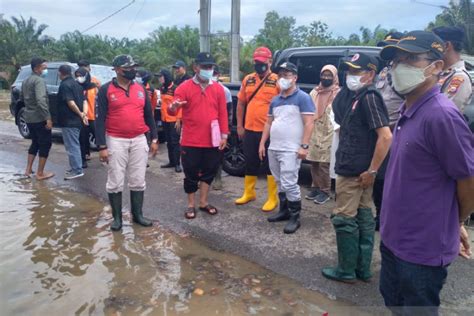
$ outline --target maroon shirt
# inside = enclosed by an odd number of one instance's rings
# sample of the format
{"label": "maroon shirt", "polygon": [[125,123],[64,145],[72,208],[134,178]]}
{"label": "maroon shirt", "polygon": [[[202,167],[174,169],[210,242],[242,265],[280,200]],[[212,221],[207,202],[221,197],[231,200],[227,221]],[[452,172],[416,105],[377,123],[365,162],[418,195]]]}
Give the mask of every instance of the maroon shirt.
{"label": "maroon shirt", "polygon": [[474,137],[458,109],[436,86],[429,91],[407,110],[403,105],[400,118],[395,127],[391,149],[390,159],[386,173],[383,197],[383,212],[381,212],[381,239],[385,246],[401,259],[412,263],[430,266],[444,266],[450,263],[458,256],[460,243],[458,202],[456,192],[457,180],[474,176]]}

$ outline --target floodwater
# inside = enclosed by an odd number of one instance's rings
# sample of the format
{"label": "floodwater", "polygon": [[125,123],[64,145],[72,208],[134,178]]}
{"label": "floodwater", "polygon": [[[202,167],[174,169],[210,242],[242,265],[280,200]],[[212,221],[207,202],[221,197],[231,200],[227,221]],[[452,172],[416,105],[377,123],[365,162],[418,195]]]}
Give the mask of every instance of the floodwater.
{"label": "floodwater", "polygon": [[315,292],[304,289],[294,282],[238,257],[209,249],[191,238],[170,233],[156,225],[152,228],[142,228],[129,224],[128,212],[124,212],[125,225],[122,232],[113,233],[108,229],[111,218],[110,211],[103,203],[89,196],[76,193],[50,183],[21,178],[12,167],[0,165],[0,306],[2,315],[250,315],[322,315],[327,311],[332,315],[359,315],[358,309],[337,301],[330,300]]}

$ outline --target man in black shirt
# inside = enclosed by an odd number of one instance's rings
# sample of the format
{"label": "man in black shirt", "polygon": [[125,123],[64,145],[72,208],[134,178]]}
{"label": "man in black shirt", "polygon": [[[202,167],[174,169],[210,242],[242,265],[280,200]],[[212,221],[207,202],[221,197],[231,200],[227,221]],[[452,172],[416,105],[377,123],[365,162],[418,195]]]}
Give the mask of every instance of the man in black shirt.
{"label": "man in black shirt", "polygon": [[69,158],[70,170],[66,171],[64,179],[69,180],[80,177],[84,175],[82,167],[81,149],[79,139],[82,123],[88,125],[87,117],[83,110],[86,107],[83,89],[80,84],[76,82],[72,76],[72,68],[68,65],[61,65],[58,70],[61,82],[58,93],[58,117],[59,125],[62,129],[63,142]]}
{"label": "man in black shirt", "polygon": [[171,67],[174,69],[175,73],[175,77],[174,82],[176,86],[178,86],[185,81],[191,78],[187,73],[186,70],[186,65],[183,61],[179,60]]}
{"label": "man in black shirt", "polygon": [[356,278],[368,282],[372,276],[370,268],[374,243],[375,223],[372,211],[373,207],[372,193],[374,181],[378,171],[388,152],[391,142],[388,113],[382,97],[373,84],[378,67],[378,61],[373,57],[361,53],[354,55],[351,59],[344,62],[343,67],[347,71],[346,80],[346,87],[342,89],[333,102],[333,109],[335,116],[335,120],[340,126],[340,141],[336,156],[335,171],[337,175],[336,184],[336,206],[331,217],[332,223],[335,229],[339,261],[337,267],[323,269],[322,274],[327,278],[339,281],[351,283],[355,282]]}

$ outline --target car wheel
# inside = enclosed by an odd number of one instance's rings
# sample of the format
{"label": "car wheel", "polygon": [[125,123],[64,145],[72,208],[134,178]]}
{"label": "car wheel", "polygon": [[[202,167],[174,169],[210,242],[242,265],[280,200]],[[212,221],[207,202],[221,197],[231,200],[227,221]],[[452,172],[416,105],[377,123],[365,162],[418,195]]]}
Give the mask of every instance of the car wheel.
{"label": "car wheel", "polygon": [[227,148],[225,149],[224,153],[223,166],[223,170],[227,173],[233,176],[240,176],[240,177],[245,175],[246,161],[244,154],[243,155],[242,145],[240,141],[236,140],[236,137],[231,139],[234,141],[230,141]]}
{"label": "car wheel", "polygon": [[23,138],[28,139],[31,137],[30,134],[30,132],[25,119],[25,108],[23,107],[18,111],[17,118],[17,125],[20,133]]}

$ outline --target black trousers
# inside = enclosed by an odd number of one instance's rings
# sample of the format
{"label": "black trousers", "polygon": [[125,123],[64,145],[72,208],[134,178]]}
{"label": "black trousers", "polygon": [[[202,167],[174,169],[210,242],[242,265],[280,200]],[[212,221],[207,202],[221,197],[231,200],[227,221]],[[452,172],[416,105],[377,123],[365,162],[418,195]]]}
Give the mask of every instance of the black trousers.
{"label": "black trousers", "polygon": [[80,132],[80,138],[81,156],[83,161],[85,161],[85,159],[86,155],[90,155],[90,149],[89,134],[93,134],[95,139],[95,121],[91,120],[93,121],[89,121],[89,126],[83,125]]}
{"label": "black trousers", "polygon": [[268,151],[269,141],[267,141],[265,145],[266,149],[265,157],[263,161],[260,160],[258,153],[260,141],[262,136],[262,132],[257,132],[245,130],[245,134],[243,140],[243,149],[244,155],[246,159],[246,168],[245,175],[253,176],[257,176],[262,173],[264,173],[267,175],[271,175],[268,160]]}
{"label": "black trousers", "polygon": [[206,182],[209,186],[212,182],[215,176],[221,160],[221,152],[216,148],[209,148],[189,147],[183,146],[181,149],[181,156],[185,178],[184,181],[184,189],[187,194],[197,192],[199,182]]}
{"label": "black trousers", "polygon": [[47,158],[49,154],[50,149],[52,145],[52,134],[51,130],[46,128],[46,121],[36,123],[27,123],[27,124],[32,142],[28,150],[28,154],[35,156],[39,153],[39,157],[43,158]]}
{"label": "black trousers", "polygon": [[382,209],[382,202],[384,186],[384,179],[376,179],[374,183],[373,190],[373,199],[376,210],[376,216],[379,217]]}
{"label": "black trousers", "polygon": [[169,161],[171,165],[175,166],[180,165],[180,133],[178,133],[175,127],[175,122],[163,122],[165,134],[167,145]]}

